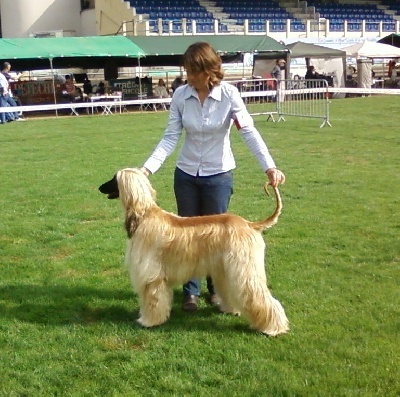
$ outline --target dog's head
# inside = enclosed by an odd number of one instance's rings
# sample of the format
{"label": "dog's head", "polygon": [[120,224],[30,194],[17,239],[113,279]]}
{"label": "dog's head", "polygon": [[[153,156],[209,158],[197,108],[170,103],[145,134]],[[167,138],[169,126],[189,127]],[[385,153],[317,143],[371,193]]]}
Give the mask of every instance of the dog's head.
{"label": "dog's head", "polygon": [[148,178],[139,168],[126,168],[117,172],[112,179],[104,183],[99,187],[99,191],[104,194],[107,194],[109,199],[113,199],[120,198],[124,207],[128,208],[140,206],[149,206],[156,199],[156,192],[152,187]]}
{"label": "dog's head", "polygon": [[117,174],[115,174],[112,179],[104,183],[99,187],[99,191],[104,194],[108,194],[108,199],[114,199],[119,198],[119,191],[117,178]]}

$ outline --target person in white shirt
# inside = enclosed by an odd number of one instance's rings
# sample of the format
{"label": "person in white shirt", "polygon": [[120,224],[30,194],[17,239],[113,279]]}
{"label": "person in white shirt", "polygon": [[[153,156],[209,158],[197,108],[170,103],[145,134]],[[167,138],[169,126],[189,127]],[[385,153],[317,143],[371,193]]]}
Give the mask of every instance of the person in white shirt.
{"label": "person in white shirt", "polygon": [[[8,62],[4,62],[2,71],[0,74],[0,88],[2,92],[2,101],[6,103],[12,107],[17,107],[17,104],[14,99],[10,94],[10,90],[9,81],[10,77],[9,72],[12,66]],[[20,115],[18,111],[8,113],[8,118],[9,116],[10,121],[25,121]]]}
{"label": "person in white shirt", "polygon": [[[285,175],[277,169],[265,143],[256,128],[236,87],[222,80],[224,76],[221,58],[207,42],[197,42],[188,47],[183,58],[187,76],[187,84],[177,88],[173,95],[170,108],[169,120],[163,137],[141,169],[147,175],[155,173],[176,147],[183,130],[185,130],[185,139],[177,161],[174,177],[174,188],[179,216],[196,216],[226,213],[233,189],[233,179],[232,170],[236,167],[230,143],[230,132],[232,124],[235,124],[244,141],[258,161],[262,169],[266,173],[271,185],[277,186],[285,181]],[[197,311],[200,292],[200,280],[190,280],[183,288],[184,298],[182,308],[187,311]],[[215,292],[211,279],[207,278],[208,298],[209,304],[218,305],[219,299]]]}
{"label": "person in white shirt", "polygon": [[156,97],[163,98],[167,98],[170,96],[163,79],[159,79],[158,83],[154,90],[154,94]]}

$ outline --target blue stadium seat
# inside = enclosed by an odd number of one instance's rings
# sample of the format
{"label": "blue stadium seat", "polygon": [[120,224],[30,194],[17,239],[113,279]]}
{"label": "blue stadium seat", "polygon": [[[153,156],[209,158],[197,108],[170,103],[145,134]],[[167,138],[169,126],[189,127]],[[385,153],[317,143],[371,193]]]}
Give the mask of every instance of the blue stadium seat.
{"label": "blue stadium seat", "polygon": [[368,22],[365,27],[366,29],[366,31],[378,31],[379,29],[379,23],[375,23],[374,21],[374,23]]}

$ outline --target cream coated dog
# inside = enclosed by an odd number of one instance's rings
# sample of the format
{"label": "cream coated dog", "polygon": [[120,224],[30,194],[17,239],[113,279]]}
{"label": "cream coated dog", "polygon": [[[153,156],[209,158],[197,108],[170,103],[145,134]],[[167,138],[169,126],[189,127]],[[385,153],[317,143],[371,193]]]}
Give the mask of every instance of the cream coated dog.
{"label": "cream coated dog", "polygon": [[180,285],[192,278],[201,278],[211,276],[216,290],[222,301],[221,306],[224,311],[243,315],[249,322],[252,328],[267,335],[274,336],[285,333],[289,330],[288,321],[282,306],[271,294],[268,288],[264,264],[265,244],[261,232],[277,223],[282,207],[279,191],[275,187],[276,208],[273,214],[263,221],[251,222],[231,213],[193,217],[181,217],[160,208],[155,202],[156,194],[147,177],[138,168],[127,168],[117,172],[114,178],[100,186],[99,190],[110,198],[120,198],[125,214],[125,226],[128,237],[126,256],[126,262],[134,291],[138,294],[140,306],[140,317],[138,321],[143,327],[152,327],[164,323],[170,316],[174,286]]}

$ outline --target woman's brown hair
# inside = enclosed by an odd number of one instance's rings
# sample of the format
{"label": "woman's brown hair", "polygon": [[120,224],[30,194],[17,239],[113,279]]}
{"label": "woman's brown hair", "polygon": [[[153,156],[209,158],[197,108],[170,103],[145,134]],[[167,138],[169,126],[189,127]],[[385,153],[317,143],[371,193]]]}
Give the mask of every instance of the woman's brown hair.
{"label": "woman's brown hair", "polygon": [[196,42],[188,47],[183,56],[183,65],[185,69],[193,73],[197,73],[204,72],[208,74],[209,78],[209,83],[212,87],[218,85],[224,77],[224,72],[222,68],[222,61],[220,57],[213,47],[208,42]]}

